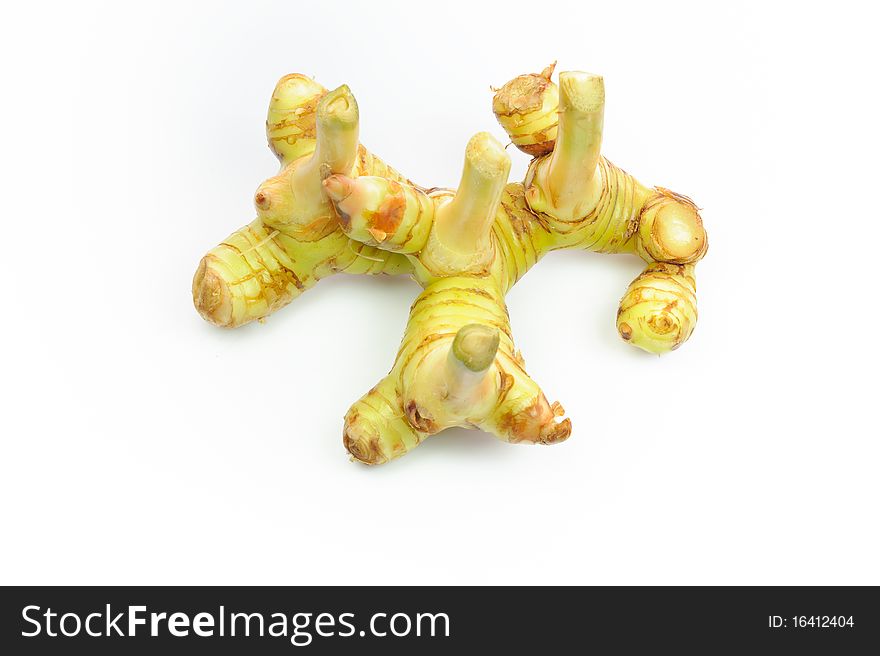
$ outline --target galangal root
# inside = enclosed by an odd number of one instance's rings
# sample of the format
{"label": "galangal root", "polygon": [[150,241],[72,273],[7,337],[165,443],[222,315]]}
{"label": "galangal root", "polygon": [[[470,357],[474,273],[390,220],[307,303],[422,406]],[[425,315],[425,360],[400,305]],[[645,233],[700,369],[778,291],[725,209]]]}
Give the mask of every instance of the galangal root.
{"label": "galangal root", "polygon": [[505,293],[548,251],[564,248],[639,255],[647,266],[624,293],[617,315],[617,331],[625,341],[657,355],[677,348],[691,336],[697,318],[694,267],[707,251],[707,239],[697,207],[690,199],[660,187],[648,188],[601,156],[605,88],[600,75],[564,71],[555,85],[552,65],[540,74],[521,75],[494,92],[493,111],[515,146],[533,157],[523,183],[508,183],[510,159],[503,145],[486,132],[474,135],[467,145],[461,182],[456,190],[422,187],[407,179],[358,144],[358,104],[346,85],[329,92],[310,78],[296,74],[282,77],[271,98],[267,122],[268,142],[282,164],[279,174],[262,183],[255,194],[256,219],[227,238],[202,259],[193,282],[193,298],[200,315],[217,326],[234,327],[265,317],[291,301],[322,278],[338,272],[410,274],[424,289],[412,306],[401,346],[391,371],[347,412],[342,441],[353,458],[368,464],[380,464],[407,453],[427,437],[453,426],[476,427],[509,442],[554,444],[570,436],[571,424],[558,403],[551,403],[528,373],[511,335]]}

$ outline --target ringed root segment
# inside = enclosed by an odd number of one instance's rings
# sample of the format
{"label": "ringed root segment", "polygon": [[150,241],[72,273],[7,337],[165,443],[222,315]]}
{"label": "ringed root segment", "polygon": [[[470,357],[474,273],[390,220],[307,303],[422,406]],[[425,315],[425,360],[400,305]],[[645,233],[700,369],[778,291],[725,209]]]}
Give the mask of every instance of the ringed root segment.
{"label": "ringed root segment", "polygon": [[358,113],[356,101],[348,88],[344,86],[330,92],[305,76],[288,75],[279,82],[270,102],[267,125],[270,146],[281,162],[280,173],[261,184],[254,195],[256,219],[227,238],[202,258],[193,280],[192,291],[195,307],[205,320],[222,327],[236,327],[265,317],[287,304],[322,278],[338,272],[372,274],[409,272],[409,266],[401,256],[347,238],[339,227],[334,210],[324,194],[322,183],[327,176],[339,173],[380,176],[390,181],[409,182],[397,172],[358,144]]}
{"label": "ringed root segment", "polygon": [[533,157],[523,183],[507,183],[511,161],[503,145],[487,133],[476,133],[467,146],[458,190],[419,187],[358,144],[359,116],[356,99],[346,85],[330,91],[305,76],[294,74],[280,79],[270,102],[266,128],[270,146],[282,165],[278,174],[262,183],[254,195],[256,218],[209,252],[201,261],[193,281],[193,300],[200,314],[214,324],[231,328],[261,319],[290,302],[322,278],[335,273],[410,273],[424,288],[411,309],[407,327],[391,372],[351,407],[345,417],[343,443],[354,460],[376,465],[404,455],[432,435],[452,426],[480,428],[510,443],[552,444],[567,439],[572,428],[559,403],[551,403],[525,369],[524,360],[515,347],[504,297],[508,290],[548,251],[565,248],[636,255],[646,262],[646,270],[631,283],[620,303],[615,327],[623,340],[656,355],[679,348],[691,336],[697,319],[694,265],[707,253],[708,241],[697,206],[689,198],[660,187],[648,187],[601,156],[605,95],[603,77],[578,71],[560,73],[558,85],[552,81],[555,63],[537,74],[520,75],[496,90],[492,109],[514,146]]}
{"label": "ringed root segment", "polygon": [[571,433],[570,419],[559,420],[561,405],[549,403],[539,386],[526,373],[523,360],[515,348],[501,289],[492,279],[458,276],[438,279],[427,287],[414,303],[400,349],[391,372],[377,385],[352,406],[345,418],[344,445],[353,458],[367,464],[380,464],[405,454],[417,446],[429,436],[454,426],[481,428],[506,442],[551,444],[565,440]]}

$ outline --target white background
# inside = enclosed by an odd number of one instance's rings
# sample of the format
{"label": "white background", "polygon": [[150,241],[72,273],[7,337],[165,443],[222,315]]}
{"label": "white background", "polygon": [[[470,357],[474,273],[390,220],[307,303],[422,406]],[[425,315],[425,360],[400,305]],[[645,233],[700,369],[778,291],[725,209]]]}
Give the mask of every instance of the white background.
{"label": "white background", "polygon": [[[841,2],[821,11],[803,3],[391,3],[373,2],[115,3],[3,10],[2,42],[2,414],[0,583],[267,584],[879,583],[877,357],[877,54],[869,16]],[[605,155],[647,183],[666,186],[697,199],[710,235],[709,255],[698,267],[700,324],[683,349],[658,359],[620,342],[613,323],[619,297],[643,266],[637,259],[566,251],[549,255],[508,295],[514,333],[534,378],[565,407],[575,426],[571,440],[553,447],[512,446],[470,431],[449,431],[388,466],[370,469],[348,461],[340,440],[344,412],[390,368],[417,286],[411,280],[336,275],[261,324],[226,332],[204,323],[191,307],[190,280],[201,254],[253,217],[252,193],[277,166],[264,141],[265,109],[276,79],[289,72],[307,73],[329,87],[348,82],[361,105],[362,142],[408,176],[425,185],[455,185],[467,139],[481,129],[505,138],[491,113],[490,87],[559,59],[559,70],[582,69],[604,74],[607,91]],[[515,152],[512,179],[521,179],[528,158]]]}

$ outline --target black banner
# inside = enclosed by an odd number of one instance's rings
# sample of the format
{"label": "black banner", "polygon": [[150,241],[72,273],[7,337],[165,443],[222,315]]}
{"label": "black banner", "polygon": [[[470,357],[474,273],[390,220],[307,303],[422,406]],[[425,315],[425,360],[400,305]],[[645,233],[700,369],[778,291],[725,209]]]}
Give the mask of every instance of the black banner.
{"label": "black banner", "polygon": [[0,654],[160,654],[227,653],[269,654],[314,653],[446,654],[461,648],[486,648],[495,653],[569,654],[601,647],[601,653],[629,653],[651,647],[680,653],[757,652],[850,654],[880,646],[880,599],[877,588],[807,587],[767,588],[744,587],[602,588],[511,587],[507,588],[415,587],[198,587],[8,587],[2,589]]}

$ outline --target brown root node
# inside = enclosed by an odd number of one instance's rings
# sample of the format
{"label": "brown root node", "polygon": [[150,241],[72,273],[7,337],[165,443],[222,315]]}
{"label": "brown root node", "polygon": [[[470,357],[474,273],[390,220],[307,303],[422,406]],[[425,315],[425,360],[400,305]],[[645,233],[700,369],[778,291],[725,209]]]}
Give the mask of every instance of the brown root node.
{"label": "brown root node", "polygon": [[431,434],[438,432],[439,428],[433,418],[412,399],[406,404],[405,409],[407,420],[413,428],[424,433]]}

